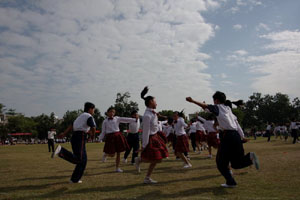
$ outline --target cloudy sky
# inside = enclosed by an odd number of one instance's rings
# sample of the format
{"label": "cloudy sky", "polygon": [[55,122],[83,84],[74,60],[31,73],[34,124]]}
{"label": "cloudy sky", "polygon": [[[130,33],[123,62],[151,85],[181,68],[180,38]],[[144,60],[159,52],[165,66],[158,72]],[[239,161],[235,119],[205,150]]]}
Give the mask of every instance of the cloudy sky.
{"label": "cloudy sky", "polygon": [[0,5],[0,102],[10,108],[29,116],[54,113],[60,117],[68,110],[76,110],[83,107],[84,101],[92,101],[103,112],[114,103],[117,93],[130,91],[132,100],[139,103],[140,113],[144,112],[144,105],[139,96],[140,92],[145,85],[150,86],[150,94],[157,98],[158,110],[167,109],[181,110],[185,107],[187,114],[194,111],[198,108],[185,102],[185,97],[190,96],[211,103],[211,96],[217,90],[225,92],[230,99],[247,99],[254,92],[260,92],[264,94],[274,94],[279,91],[293,97],[300,97],[300,0],[150,0],[99,0],[91,1],[75,0],[10,1],[1,0]]}

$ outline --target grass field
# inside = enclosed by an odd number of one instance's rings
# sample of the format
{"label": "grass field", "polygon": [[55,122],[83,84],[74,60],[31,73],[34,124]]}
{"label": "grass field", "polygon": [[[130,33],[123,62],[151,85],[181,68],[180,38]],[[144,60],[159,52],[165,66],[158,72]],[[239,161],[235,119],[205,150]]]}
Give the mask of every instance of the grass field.
{"label": "grass field", "polygon": [[[216,167],[215,160],[206,158],[207,152],[200,155],[191,152],[192,169],[182,169],[182,161],[176,161],[173,155],[167,160],[157,166],[152,178],[160,182],[156,185],[143,185],[143,181],[148,164],[142,164],[142,174],[137,174],[133,165],[121,163],[124,173],[115,173],[115,163],[113,158],[109,158],[105,164],[100,161],[102,155],[103,143],[94,143],[87,144],[88,162],[86,170],[82,180],[83,184],[68,184],[74,166],[59,158],[51,159],[46,145],[30,145],[0,146],[0,172],[1,176],[0,187],[0,199],[106,199],[264,199],[300,199],[300,144],[293,144],[278,140],[267,143],[265,138],[261,138],[256,141],[252,140],[244,145],[246,152],[255,151],[260,158],[261,170],[257,171],[252,167],[241,170],[234,170],[234,176],[238,184],[238,188],[230,189],[221,188],[220,184],[225,182]],[[69,144],[63,144],[66,148],[71,149]]]}

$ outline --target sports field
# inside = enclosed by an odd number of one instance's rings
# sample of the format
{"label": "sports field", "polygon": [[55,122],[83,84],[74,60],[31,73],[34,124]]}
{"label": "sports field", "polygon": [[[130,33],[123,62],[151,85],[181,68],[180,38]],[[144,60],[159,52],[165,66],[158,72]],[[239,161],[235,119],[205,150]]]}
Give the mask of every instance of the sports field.
{"label": "sports field", "polygon": [[[133,165],[121,163],[124,173],[115,173],[115,163],[113,158],[109,158],[106,163],[100,162],[104,143],[93,143],[87,144],[88,162],[86,170],[82,180],[83,184],[70,184],[69,180],[74,166],[59,158],[51,159],[46,145],[30,145],[0,146],[0,172],[1,176],[0,187],[0,199],[106,199],[231,199],[279,199],[300,199],[300,144],[291,144],[291,139],[287,142],[273,139],[269,144],[265,138],[260,138],[256,141],[252,140],[244,145],[246,152],[255,151],[260,158],[261,170],[256,171],[254,167],[241,170],[234,170],[234,175],[238,184],[238,188],[221,188],[220,184],[225,182],[216,167],[215,158],[208,160],[206,152],[200,155],[190,152],[191,160],[193,167],[189,169],[182,169],[183,163],[176,160],[172,154],[169,159],[158,165],[153,174],[153,179],[160,182],[155,185],[143,185],[143,181],[148,164],[141,164],[142,170],[138,175]],[[67,149],[71,149],[69,144],[63,144]]]}

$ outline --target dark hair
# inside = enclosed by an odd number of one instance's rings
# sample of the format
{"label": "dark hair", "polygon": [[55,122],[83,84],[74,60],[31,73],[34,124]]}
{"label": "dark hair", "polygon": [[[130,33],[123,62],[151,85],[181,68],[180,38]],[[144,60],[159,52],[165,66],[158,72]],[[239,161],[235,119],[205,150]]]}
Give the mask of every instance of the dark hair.
{"label": "dark hair", "polygon": [[230,107],[231,108],[232,108],[232,104],[236,105],[238,107],[244,105],[243,100],[234,101],[226,100],[224,104],[225,105]]}
{"label": "dark hair", "polygon": [[131,115],[133,115],[137,114],[137,110],[133,110],[131,113]]}
{"label": "dark hair", "polygon": [[111,110],[115,110],[116,109],[112,106],[107,109],[107,113],[111,111]]}
{"label": "dark hair", "polygon": [[226,95],[222,92],[219,91],[215,92],[215,94],[213,96],[214,101],[215,100],[219,100],[221,104],[222,102],[224,104],[226,100]]}
{"label": "dark hair", "polygon": [[184,108],[183,110],[179,112],[180,111],[175,111],[174,114],[178,115],[180,117],[184,118]]}
{"label": "dark hair", "polygon": [[173,123],[173,118],[168,118],[168,123],[169,125]]}
{"label": "dark hair", "polygon": [[95,107],[95,105],[94,104],[90,102],[86,102],[84,105],[84,112],[88,112],[90,108],[91,109],[94,109]]}
{"label": "dark hair", "polygon": [[145,97],[146,93],[147,95],[148,90],[149,90],[147,86],[146,86],[141,93],[141,98],[144,99],[146,107],[147,106],[148,107],[151,100],[155,99],[154,98],[153,96],[149,96]]}

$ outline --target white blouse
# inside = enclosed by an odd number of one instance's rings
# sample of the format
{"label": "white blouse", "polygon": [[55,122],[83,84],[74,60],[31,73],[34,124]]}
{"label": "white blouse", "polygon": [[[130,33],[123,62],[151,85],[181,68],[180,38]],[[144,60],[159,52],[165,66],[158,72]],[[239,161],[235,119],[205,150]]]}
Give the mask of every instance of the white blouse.
{"label": "white blouse", "polygon": [[155,109],[147,108],[146,109],[143,117],[142,126],[143,124],[142,142],[142,147],[145,148],[148,144],[150,135],[154,135],[158,132],[159,128],[158,122],[158,118],[154,110]]}

